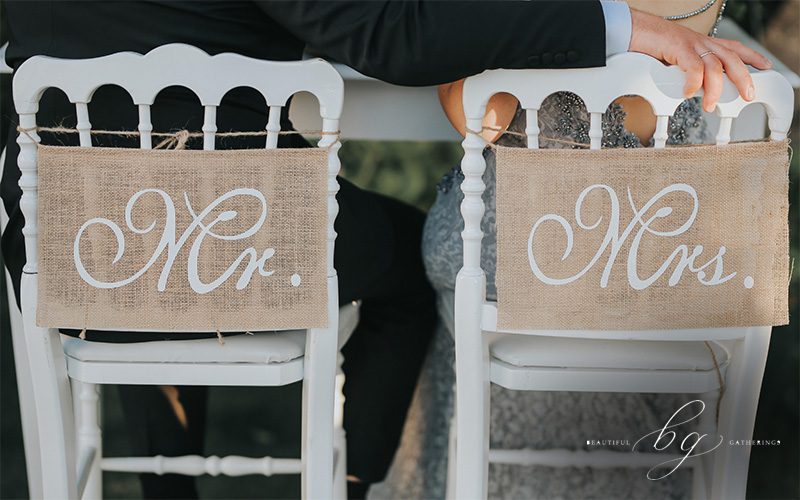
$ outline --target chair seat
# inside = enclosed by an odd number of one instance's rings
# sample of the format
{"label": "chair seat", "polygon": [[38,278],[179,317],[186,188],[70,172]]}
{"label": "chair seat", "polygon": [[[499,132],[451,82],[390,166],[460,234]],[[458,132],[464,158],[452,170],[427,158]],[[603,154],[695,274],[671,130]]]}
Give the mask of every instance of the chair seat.
{"label": "chair seat", "polygon": [[[677,370],[706,371],[714,369],[714,362],[708,348],[702,341],[655,341],[583,339],[517,334],[497,334],[496,338],[490,342],[491,357],[517,367],[575,368],[592,369],[612,369],[619,368],[649,370]],[[726,364],[728,359],[727,351],[715,342],[709,342],[720,366]]]}
{"label": "chair seat", "polygon": [[[188,340],[170,340],[129,343],[115,343],[93,342],[62,335],[62,341],[65,354],[69,357],[84,362],[129,362],[152,363],[249,363],[260,364],[283,363],[302,357],[305,349],[305,330],[294,330],[277,332],[258,332],[251,335],[225,335],[223,345],[215,338]],[[339,338],[347,338],[358,323],[358,305],[354,303],[340,307]]]}
{"label": "chair seat", "polygon": [[305,330],[279,332],[261,332],[250,335],[224,336],[224,345],[216,338],[185,340],[155,341],[131,343],[114,343],[92,342],[62,335],[64,351],[67,356],[85,362],[131,362],[174,363],[249,363],[266,364],[287,362],[303,356],[305,345]]}

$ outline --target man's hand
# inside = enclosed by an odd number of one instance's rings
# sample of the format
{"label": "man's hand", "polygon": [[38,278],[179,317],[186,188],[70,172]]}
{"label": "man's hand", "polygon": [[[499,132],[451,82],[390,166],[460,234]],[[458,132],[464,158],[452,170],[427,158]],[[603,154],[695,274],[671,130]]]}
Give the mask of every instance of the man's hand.
{"label": "man's hand", "polygon": [[650,14],[631,9],[632,25],[632,33],[629,51],[644,53],[670,64],[679,66],[686,74],[685,97],[690,97],[702,87],[704,92],[703,107],[707,112],[713,111],[722,93],[723,70],[745,100],[750,102],[754,97],[755,92],[751,78],[745,64],[761,69],[769,69],[772,65],[768,59],[737,41],[719,39],[700,34],[679,25]]}

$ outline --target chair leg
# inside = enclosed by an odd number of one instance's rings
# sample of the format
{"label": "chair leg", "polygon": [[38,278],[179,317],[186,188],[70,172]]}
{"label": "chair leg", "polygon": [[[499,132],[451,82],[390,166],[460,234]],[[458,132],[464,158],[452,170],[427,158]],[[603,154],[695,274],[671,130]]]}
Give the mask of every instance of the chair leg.
{"label": "chair leg", "polygon": [[[99,398],[99,385],[73,381],[73,390],[77,403],[75,408],[77,441],[77,450],[78,466],[88,468],[85,472],[86,482],[82,497],[83,500],[102,500],[102,472],[101,468],[102,456],[102,437]],[[91,456],[91,462],[85,461]],[[78,476],[79,488],[81,478]]]}
{"label": "chair leg", "polygon": [[38,327],[35,322],[37,297],[37,274],[23,273],[21,285],[23,325],[36,410],[36,420],[38,427],[41,469],[43,476],[43,498],[54,499],[77,498],[76,471],[73,418],[71,394],[60,336],[56,330]]}
{"label": "chair leg", "polygon": [[482,292],[485,288],[485,279],[483,274],[473,276],[463,274],[463,269],[457,280],[455,303],[456,389],[456,496],[459,500],[473,498],[485,499],[487,495],[489,438],[489,366],[488,347],[480,325],[482,299]]}
{"label": "chair leg", "polygon": [[[347,483],[346,479],[347,471],[347,459],[346,436],[343,426],[343,413],[344,397],[343,393],[344,375],[339,368],[336,378],[336,383],[334,416],[334,447],[336,451],[336,458],[333,481],[333,500],[347,500]],[[341,368],[341,355],[339,355],[340,360],[339,364]]]}
{"label": "chair leg", "polygon": [[711,486],[711,498],[731,499],[745,499],[750,452],[750,447],[743,445],[728,445],[729,440],[750,440],[752,436],[771,332],[771,327],[752,328],[742,340],[737,341],[727,373],[726,386],[721,403],[719,433],[725,438],[723,443],[715,453],[713,476]]}
{"label": "chair leg", "polygon": [[[27,362],[28,358],[21,313],[17,307],[13,284],[9,272],[4,269],[4,278],[6,282],[8,294],[9,317],[14,355],[17,384],[27,473],[29,498],[42,498],[42,473],[40,466],[38,429],[36,422],[36,412],[30,370]],[[0,202],[0,235],[4,233],[8,222],[8,217],[4,205]],[[2,177],[3,168],[5,164],[6,147],[0,153],[0,177]]]}
{"label": "chair leg", "polygon": [[[39,439],[35,403],[32,384],[32,378],[28,361],[27,349],[21,313],[17,308],[10,277],[6,270],[5,276],[8,292],[9,316],[15,365],[25,456],[28,484],[28,493],[30,498],[43,498],[43,490]],[[0,212],[5,210],[0,206]],[[0,166],[2,166],[2,159],[0,159]]]}
{"label": "chair leg", "polygon": [[[334,396],[338,346],[338,307],[330,307],[328,314],[329,327],[324,329],[312,329],[307,332],[303,389],[302,462],[301,495],[303,499],[331,499],[333,494],[333,452]],[[329,297],[337,297],[337,281],[334,277],[328,279],[328,289]]]}

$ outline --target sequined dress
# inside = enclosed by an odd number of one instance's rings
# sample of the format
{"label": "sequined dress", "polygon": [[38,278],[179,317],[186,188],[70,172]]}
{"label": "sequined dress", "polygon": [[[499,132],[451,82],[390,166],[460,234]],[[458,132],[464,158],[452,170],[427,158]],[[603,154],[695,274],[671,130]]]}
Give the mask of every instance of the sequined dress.
{"label": "sequined dress", "polygon": [[[459,188],[464,176],[456,165],[439,183],[437,197],[426,221],[422,249],[428,276],[437,291],[441,321],[423,370],[407,422],[402,443],[386,481],[372,488],[369,498],[444,498],[447,466],[448,429],[452,414],[454,377],[453,316],[455,277],[461,265],[463,222],[458,208],[464,196]],[[586,445],[588,440],[628,440],[632,443],[645,434],[661,426],[674,411],[693,398],[687,395],[509,391],[496,385],[491,386],[491,444],[492,448],[595,450],[602,447]],[[685,468],[660,481],[646,479],[646,469],[617,469],[559,468],[491,464],[489,474],[489,497],[515,499],[591,498],[596,499],[625,498],[689,498],[691,490],[691,470]],[[563,142],[549,141],[543,137],[588,144],[588,115],[579,97],[569,93],[556,93],[547,98],[539,111],[540,146],[554,148],[575,147]],[[486,210],[482,223],[482,267],[487,273],[487,299],[495,299],[496,234],[495,229],[495,164],[493,150],[487,149],[484,154],[486,161],[484,202]],[[707,133],[698,99],[683,102],[670,120],[668,144],[706,143]],[[639,139],[623,127],[624,114],[619,106],[612,105],[603,116],[603,147],[641,147]],[[506,134],[498,142],[506,146],[524,146],[524,139]],[[519,110],[509,130],[524,130],[524,112]],[[631,450],[629,444],[606,447],[617,450]]]}

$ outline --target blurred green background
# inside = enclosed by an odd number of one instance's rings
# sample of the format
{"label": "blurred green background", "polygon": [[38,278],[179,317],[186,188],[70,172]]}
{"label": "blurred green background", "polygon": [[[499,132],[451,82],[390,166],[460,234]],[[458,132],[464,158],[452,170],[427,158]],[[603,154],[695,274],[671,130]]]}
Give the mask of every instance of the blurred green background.
{"label": "blurred green background", "polygon": [[[797,436],[800,423],[800,345],[798,341],[800,282],[799,262],[794,268],[790,296],[792,325],[774,329],[762,391],[754,438],[781,439],[781,447],[753,447],[747,497],[755,499],[800,499],[800,443]],[[213,388],[210,393],[206,454],[289,457],[299,455],[300,387],[296,384],[283,388]],[[399,198],[426,210],[435,198],[435,186],[443,174],[457,163],[462,153],[459,143],[387,142],[348,141],[340,151],[344,176],[360,186]],[[27,498],[27,491],[13,357],[8,326],[5,280],[1,280],[2,332],[0,339],[0,499]],[[729,0],[726,12],[795,71],[800,73],[800,0],[770,1]],[[273,477],[211,478],[206,476],[198,480],[203,498],[299,498],[299,481],[295,476]],[[129,453],[125,427],[115,389],[107,386],[104,390],[104,455],[119,456]],[[800,157],[795,153],[791,164],[790,205],[791,251],[795,261],[800,262],[800,216],[798,212],[800,176]],[[104,487],[107,498],[140,497],[138,482],[134,475],[107,473]],[[791,135],[793,145],[799,143],[797,107]]]}

